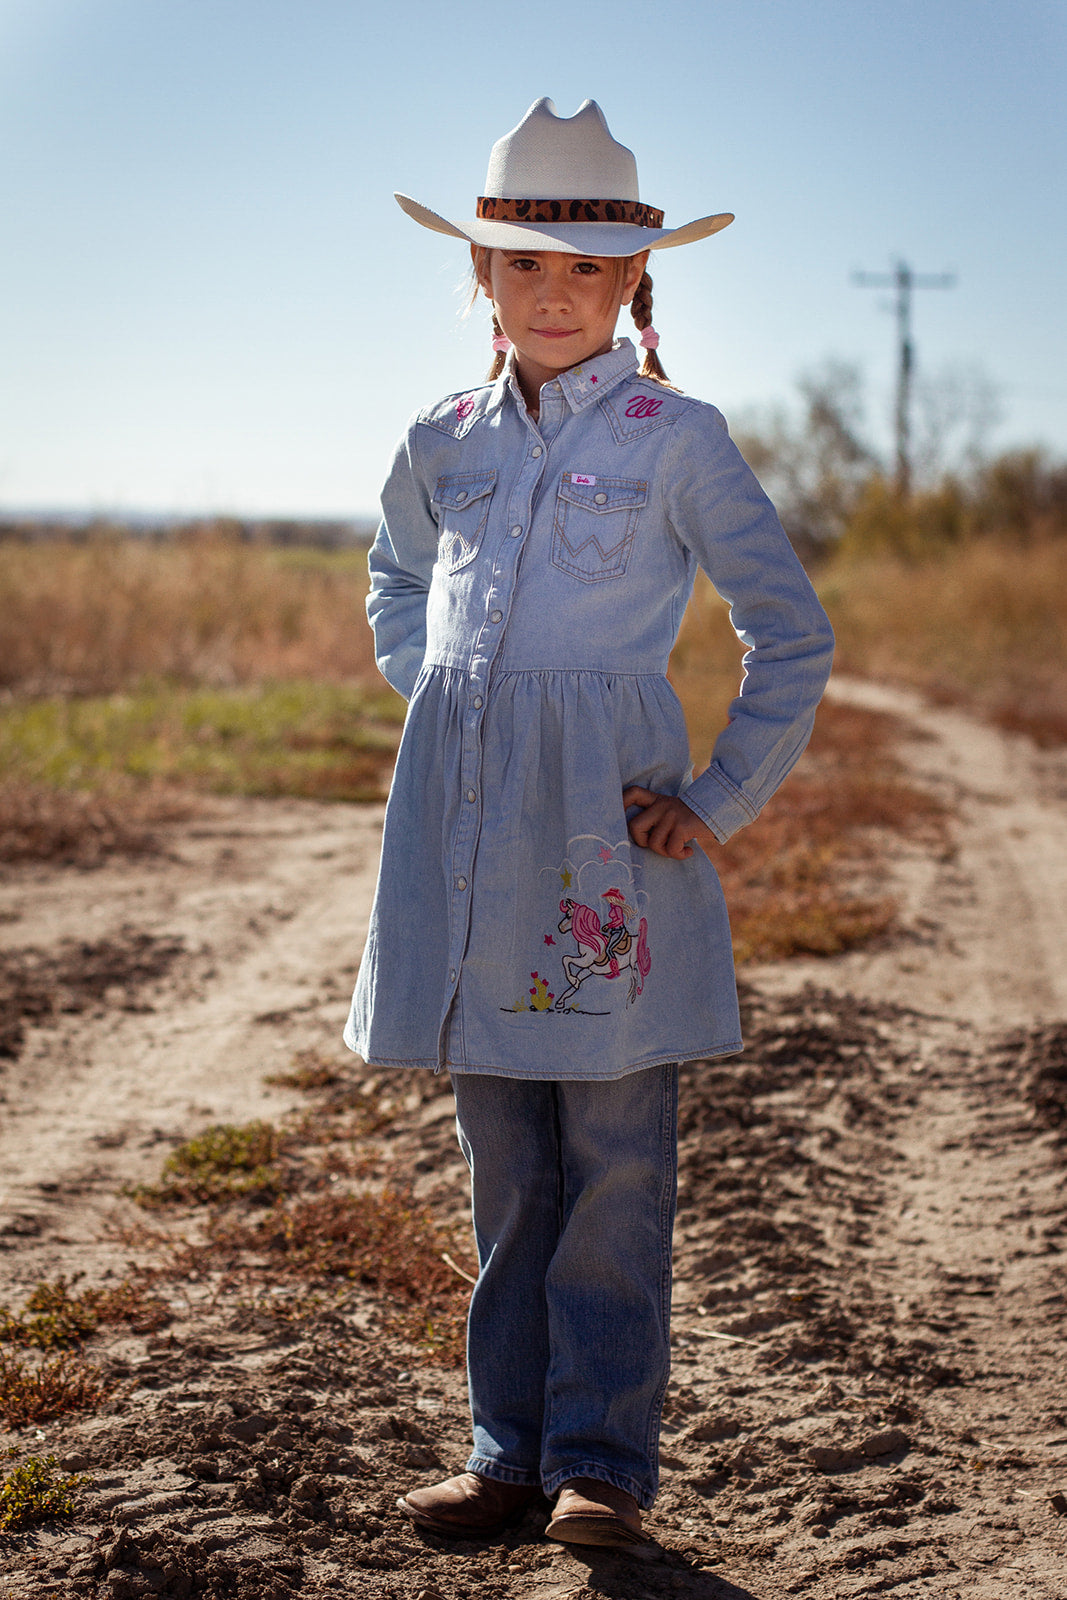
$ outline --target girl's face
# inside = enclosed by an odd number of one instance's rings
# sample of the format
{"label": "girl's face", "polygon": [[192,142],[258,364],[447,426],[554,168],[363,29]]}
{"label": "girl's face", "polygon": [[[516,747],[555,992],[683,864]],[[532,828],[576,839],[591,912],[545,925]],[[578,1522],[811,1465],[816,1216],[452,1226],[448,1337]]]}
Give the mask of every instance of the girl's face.
{"label": "girl's face", "polygon": [[536,395],[542,385],[563,371],[611,349],[619,308],[630,301],[647,264],[647,251],[628,258],[582,256],[560,252],[521,252],[471,247],[475,270],[482,291],[493,303],[500,326],[514,346],[522,387]]}

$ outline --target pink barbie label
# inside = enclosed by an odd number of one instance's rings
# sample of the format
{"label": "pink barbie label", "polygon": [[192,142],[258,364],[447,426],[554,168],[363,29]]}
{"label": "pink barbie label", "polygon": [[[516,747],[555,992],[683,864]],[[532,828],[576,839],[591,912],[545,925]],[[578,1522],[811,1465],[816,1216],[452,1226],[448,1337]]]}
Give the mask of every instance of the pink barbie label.
{"label": "pink barbie label", "polygon": [[571,482],[577,485],[588,486],[595,486],[597,480],[595,476],[584,475],[580,474],[571,474]]}
{"label": "pink barbie label", "polygon": [[644,418],[657,416],[662,407],[662,400],[646,396],[637,396],[630,401],[626,408],[625,415],[631,418]]}
{"label": "pink barbie label", "polygon": [[456,414],[459,419],[464,419],[470,415],[474,409],[474,402],[472,398],[465,397],[456,404]]}

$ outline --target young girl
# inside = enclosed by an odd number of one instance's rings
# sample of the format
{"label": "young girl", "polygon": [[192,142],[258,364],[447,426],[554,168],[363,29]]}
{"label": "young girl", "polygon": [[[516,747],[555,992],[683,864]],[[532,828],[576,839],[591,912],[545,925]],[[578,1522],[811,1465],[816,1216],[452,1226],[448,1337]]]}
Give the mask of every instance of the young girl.
{"label": "young girl", "polygon": [[[542,1494],[556,1501],[548,1536],[576,1543],[635,1543],[657,1487],[657,1438],[667,1378],[678,1062],[738,1051],[740,1035],[728,923],[717,876],[706,853],[754,818],[803,750],[829,669],[833,641],[827,621],[769,503],[729,439],[719,412],[668,387],[657,359],[647,252],[705,238],[733,220],[721,213],[672,230],[638,196],[636,165],[591,100],[567,120],[544,98],[494,147],[476,221],[452,224],[402,195],[400,206],[422,225],[470,241],[477,284],[493,305],[496,359],[487,385],[451,395],[415,415],[383,492],[368,606],[382,673],[410,702],[386,816],[379,884],[345,1040],[371,1064],[450,1070],[461,1146],[469,1166],[480,1271],[468,1318],[468,1370],[474,1446],[465,1473],[400,1498],[400,1509],[424,1530],[469,1537],[492,1534]],[[744,681],[706,771],[692,779],[683,714],[664,674],[698,564],[710,575],[746,648]],[[613,337],[620,306],[630,304],[646,355],[640,374],[631,342]]]}

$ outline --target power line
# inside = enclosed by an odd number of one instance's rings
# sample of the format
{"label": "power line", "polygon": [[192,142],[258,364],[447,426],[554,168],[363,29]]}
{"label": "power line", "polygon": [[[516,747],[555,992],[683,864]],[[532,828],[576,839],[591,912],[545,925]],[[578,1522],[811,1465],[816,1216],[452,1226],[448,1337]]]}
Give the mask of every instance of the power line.
{"label": "power line", "polygon": [[860,286],[896,289],[895,308],[898,332],[898,374],[895,416],[896,442],[896,478],[898,492],[905,497],[909,494],[911,482],[910,445],[910,402],[911,382],[914,365],[914,348],[911,336],[911,292],[918,288],[950,288],[955,286],[955,274],[916,274],[904,260],[897,260],[890,275],[855,271],[852,275],[852,282]]}

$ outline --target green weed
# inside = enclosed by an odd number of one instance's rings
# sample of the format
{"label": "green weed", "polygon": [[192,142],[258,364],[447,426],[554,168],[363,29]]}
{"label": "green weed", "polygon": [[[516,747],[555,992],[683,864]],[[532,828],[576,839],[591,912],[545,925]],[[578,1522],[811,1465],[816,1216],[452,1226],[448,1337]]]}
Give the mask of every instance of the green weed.
{"label": "green weed", "polygon": [[257,1120],[244,1125],[218,1124],[177,1148],[163,1165],[161,1180],[157,1185],[140,1185],[125,1191],[142,1205],[201,1204],[243,1199],[269,1203],[284,1193],[290,1184],[282,1162],[284,1138],[272,1124]]}
{"label": "green weed", "polygon": [[142,688],[127,694],[80,699],[57,696],[12,703],[0,709],[0,766],[14,780],[68,789],[101,789],[124,779],[140,785],[182,785],[218,794],[289,795],[328,800],[380,799],[387,787],[404,707],[391,692],[312,682],[284,682],[243,689]]}
{"label": "green weed", "polygon": [[63,1475],[54,1455],[43,1458],[31,1458],[12,1471],[0,1484],[0,1532],[16,1532],[39,1522],[54,1518],[68,1518],[75,1514],[74,1492],[87,1480],[81,1475]]}

